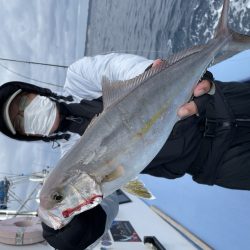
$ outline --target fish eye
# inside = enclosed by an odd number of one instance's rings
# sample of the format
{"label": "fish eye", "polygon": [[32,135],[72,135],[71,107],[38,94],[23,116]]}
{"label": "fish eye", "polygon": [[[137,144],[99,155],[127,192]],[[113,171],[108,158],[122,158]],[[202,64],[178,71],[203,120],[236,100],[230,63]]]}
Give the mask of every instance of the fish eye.
{"label": "fish eye", "polygon": [[61,202],[63,199],[63,195],[57,192],[54,192],[51,196],[52,199],[57,202]]}

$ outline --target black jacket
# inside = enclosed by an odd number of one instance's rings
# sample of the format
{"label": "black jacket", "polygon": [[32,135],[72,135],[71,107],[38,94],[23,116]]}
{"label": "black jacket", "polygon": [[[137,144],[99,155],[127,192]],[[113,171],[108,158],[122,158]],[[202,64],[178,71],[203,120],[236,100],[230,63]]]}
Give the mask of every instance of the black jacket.
{"label": "black jacket", "polygon": [[142,172],[150,175],[174,179],[182,176],[187,173],[192,175],[194,181],[203,184],[212,185],[216,184],[228,188],[250,190],[250,166],[249,168],[250,148],[250,81],[242,83],[236,82],[224,82],[214,81],[216,89],[215,94],[211,96],[207,95],[194,99],[197,105],[199,112],[199,116],[195,115],[180,121],[176,123],[167,141],[159,153],[152,161]]}

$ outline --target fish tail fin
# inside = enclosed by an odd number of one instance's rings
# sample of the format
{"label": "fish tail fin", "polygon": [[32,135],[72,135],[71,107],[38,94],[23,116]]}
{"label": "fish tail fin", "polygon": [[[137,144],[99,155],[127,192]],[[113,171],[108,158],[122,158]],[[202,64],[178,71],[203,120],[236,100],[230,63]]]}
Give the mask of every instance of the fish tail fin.
{"label": "fish tail fin", "polygon": [[221,14],[217,27],[216,31],[215,36],[216,37],[220,36],[221,34],[225,34],[225,35],[230,33],[230,31],[228,25],[228,20],[229,8],[230,8],[229,4],[230,0],[224,0],[223,5],[222,11]]}
{"label": "fish tail fin", "polygon": [[216,64],[226,59],[231,57],[236,54],[242,51],[250,49],[250,36],[246,35],[236,32],[229,28],[228,23],[228,17],[230,4],[230,0],[224,0],[223,7],[220,19],[217,28],[215,35],[215,38],[218,38],[219,36],[226,35],[231,35],[231,40],[228,44],[228,45],[222,53],[217,56],[213,64]]}

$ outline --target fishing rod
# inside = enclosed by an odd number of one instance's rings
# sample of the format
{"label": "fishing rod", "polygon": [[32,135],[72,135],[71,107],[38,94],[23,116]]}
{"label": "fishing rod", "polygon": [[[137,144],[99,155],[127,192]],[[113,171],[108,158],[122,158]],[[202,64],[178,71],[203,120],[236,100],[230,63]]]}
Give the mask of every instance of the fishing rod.
{"label": "fishing rod", "polygon": [[[53,64],[37,62],[32,61],[18,60],[13,59],[5,58],[0,57],[0,61],[7,61],[11,62],[22,63],[36,65],[52,67],[60,68],[65,69],[69,68],[68,67],[67,65]],[[34,78],[28,77],[20,73],[15,71],[4,65],[0,63],[0,66],[10,72],[23,78],[37,82],[38,82],[52,86],[62,88],[64,87],[61,85],[56,84],[49,82],[39,80]]]}
{"label": "fishing rod", "polygon": [[[54,64],[38,62],[33,61],[19,60],[7,58],[0,57],[0,61],[5,61],[18,63],[22,63],[36,65],[52,67],[66,69],[70,66],[66,65]],[[63,88],[62,84],[57,84],[45,81],[39,80],[34,78],[28,77],[27,76],[15,71],[4,65],[0,63],[0,66],[6,70],[16,75],[26,79],[52,86],[60,88]],[[123,50],[118,50],[114,51],[108,51],[100,53],[101,54],[105,54],[113,52],[118,53],[122,53],[126,52],[127,53],[141,52],[145,52],[146,50]],[[150,51],[153,52],[157,52],[155,51]]]}
{"label": "fishing rod", "polygon": [[68,68],[68,65],[53,64],[45,63],[30,61],[20,60],[5,58],[0,57],[0,60],[3,61],[7,61],[21,63],[32,64],[37,65],[48,66],[53,67],[64,68]]}
{"label": "fishing rod", "polygon": [[16,210],[4,210],[0,209],[0,215],[18,215],[33,216],[37,216],[37,212],[31,211],[27,211],[19,212]]}

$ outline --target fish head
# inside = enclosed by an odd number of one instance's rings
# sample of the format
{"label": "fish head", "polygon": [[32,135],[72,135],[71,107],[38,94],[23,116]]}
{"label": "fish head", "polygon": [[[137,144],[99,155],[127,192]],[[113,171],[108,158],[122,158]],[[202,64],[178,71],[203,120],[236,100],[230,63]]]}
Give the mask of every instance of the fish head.
{"label": "fish head", "polygon": [[44,223],[50,227],[54,228],[56,230],[61,228],[67,224],[72,220],[74,216],[80,213],[90,209],[101,203],[103,197],[101,187],[95,179],[95,178],[87,173],[80,171],[71,171],[62,177],[62,173],[60,176],[60,179],[57,179],[52,182],[49,175],[48,180],[46,180],[40,194],[40,204],[38,210],[38,214],[41,219]]}

